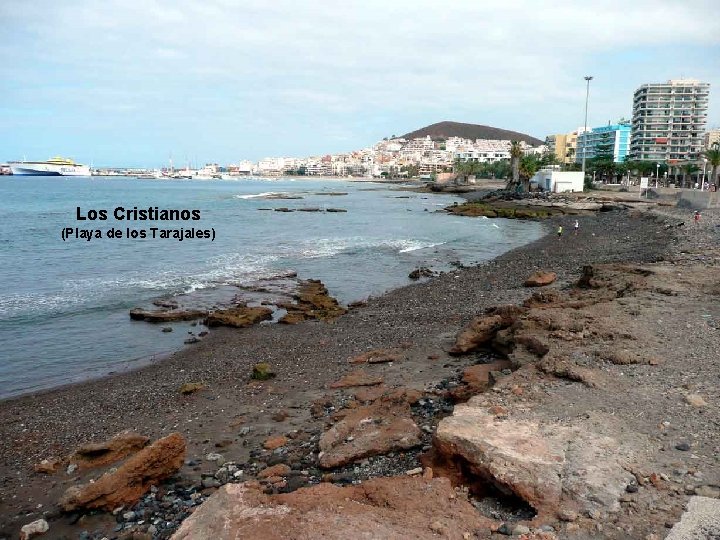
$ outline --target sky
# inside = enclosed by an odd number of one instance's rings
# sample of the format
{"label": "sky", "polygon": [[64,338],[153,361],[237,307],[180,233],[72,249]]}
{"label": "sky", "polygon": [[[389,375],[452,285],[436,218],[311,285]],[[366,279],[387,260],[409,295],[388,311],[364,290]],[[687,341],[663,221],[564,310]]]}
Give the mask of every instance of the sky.
{"label": "sky", "polygon": [[483,124],[527,133],[542,139],[549,134],[571,131],[584,124],[585,76],[590,74],[589,127],[631,117],[632,93],[641,84],[685,77],[711,83],[708,128],[720,127],[720,21],[715,0],[606,0],[602,2],[515,0],[341,0],[102,0],[0,0],[0,160],[45,159],[58,154],[98,166],[165,166],[171,156],[176,164],[230,163],[272,156],[308,156],[366,148],[384,137],[401,134],[443,120]]}

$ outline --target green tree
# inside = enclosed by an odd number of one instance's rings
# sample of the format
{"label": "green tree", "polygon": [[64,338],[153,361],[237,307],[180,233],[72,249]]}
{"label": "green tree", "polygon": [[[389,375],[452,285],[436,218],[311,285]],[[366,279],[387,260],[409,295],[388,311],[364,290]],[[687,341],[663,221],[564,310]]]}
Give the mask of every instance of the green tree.
{"label": "green tree", "polygon": [[605,182],[614,180],[618,172],[614,158],[614,154],[613,150],[614,144],[614,135],[610,132],[600,134],[599,140],[595,146],[595,153],[594,157],[588,160],[588,165],[587,170],[595,175],[596,179]]}
{"label": "green tree", "polygon": [[540,158],[540,162],[541,166],[554,165],[559,164],[559,161],[557,157],[554,152],[547,151],[549,152],[544,152]]}
{"label": "green tree", "polygon": [[417,165],[409,165],[401,167],[401,172],[407,172],[407,176],[410,178],[419,176],[419,169]]}
{"label": "green tree", "polygon": [[530,180],[541,167],[541,163],[537,156],[533,154],[528,155],[521,156],[519,167],[519,176],[521,180],[523,191],[529,191],[529,186]]}

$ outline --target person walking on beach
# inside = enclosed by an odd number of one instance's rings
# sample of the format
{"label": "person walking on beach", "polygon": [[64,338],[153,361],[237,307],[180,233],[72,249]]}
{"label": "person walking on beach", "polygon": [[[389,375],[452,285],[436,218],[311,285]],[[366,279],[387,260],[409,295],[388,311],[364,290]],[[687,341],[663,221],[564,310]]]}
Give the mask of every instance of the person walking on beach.
{"label": "person walking on beach", "polygon": [[574,223],[574,234],[577,235],[579,228],[579,221],[576,219]]}
{"label": "person walking on beach", "polygon": [[559,225],[557,230],[557,234],[558,238],[561,238],[563,233],[563,229],[562,225]]}
{"label": "person walking on beach", "polygon": [[701,216],[700,212],[696,210],[693,217],[695,225],[699,225],[699,223]]}

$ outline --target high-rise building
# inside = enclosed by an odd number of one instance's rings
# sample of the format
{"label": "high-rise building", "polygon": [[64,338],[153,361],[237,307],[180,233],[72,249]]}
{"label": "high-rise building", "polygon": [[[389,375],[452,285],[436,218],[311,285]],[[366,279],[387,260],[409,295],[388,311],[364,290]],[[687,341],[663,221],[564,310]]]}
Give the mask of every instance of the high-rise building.
{"label": "high-rise building", "polygon": [[619,163],[625,161],[628,151],[630,142],[631,126],[627,123],[620,123],[616,124],[593,128],[586,133],[582,133],[578,136],[575,155],[575,163],[581,163],[584,156],[587,160],[598,157],[604,157],[611,158],[614,162]]}
{"label": "high-rise building", "polygon": [[641,85],[634,93],[632,127],[629,157],[636,160],[672,163],[685,160],[696,159],[702,150],[704,133],[706,125],[710,84],[692,79],[677,79],[662,83]]}

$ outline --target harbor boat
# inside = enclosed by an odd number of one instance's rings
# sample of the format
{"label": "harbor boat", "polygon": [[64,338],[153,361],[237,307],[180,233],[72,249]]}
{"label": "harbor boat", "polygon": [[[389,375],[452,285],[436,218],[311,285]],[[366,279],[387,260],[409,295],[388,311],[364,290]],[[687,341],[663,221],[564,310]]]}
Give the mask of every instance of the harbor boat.
{"label": "harbor boat", "polygon": [[46,161],[34,161],[8,162],[13,175],[61,176],[91,176],[91,171],[89,166],[75,163],[72,159],[58,157],[54,157]]}

